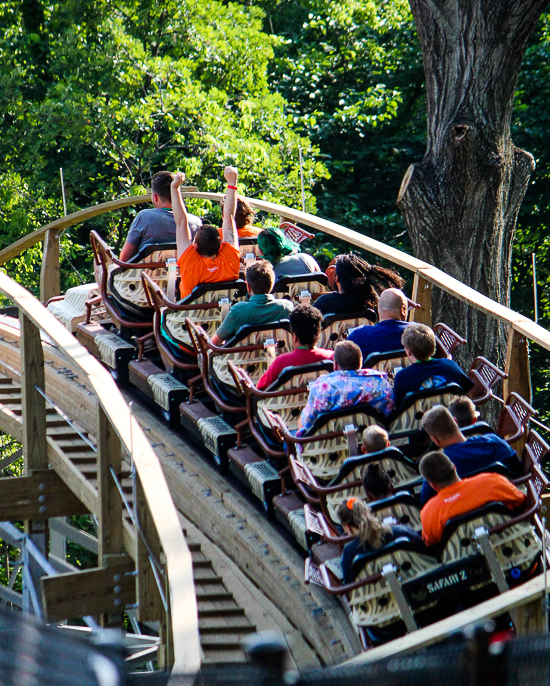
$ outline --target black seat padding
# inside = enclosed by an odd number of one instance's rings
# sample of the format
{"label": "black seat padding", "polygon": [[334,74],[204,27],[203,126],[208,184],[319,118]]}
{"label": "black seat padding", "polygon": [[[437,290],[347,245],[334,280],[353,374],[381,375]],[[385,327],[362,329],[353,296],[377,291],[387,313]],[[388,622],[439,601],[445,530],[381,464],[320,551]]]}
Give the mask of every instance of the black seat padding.
{"label": "black seat padding", "polygon": [[478,421],[466,427],[461,427],[460,430],[464,436],[483,435],[491,433],[495,433],[494,429],[485,421]]}
{"label": "black seat padding", "polygon": [[235,289],[234,297],[242,297],[247,295],[247,288],[246,281],[240,279],[236,280],[204,283],[196,285],[188,296],[178,301],[177,305],[191,305],[200,297],[208,293],[223,290]]}
{"label": "black seat padding", "polygon": [[233,337],[226,341],[223,347],[228,348],[236,347],[239,343],[252,334],[277,329],[281,329],[290,333],[290,323],[288,319],[284,319],[277,322],[273,322],[258,324],[247,324],[240,327],[236,332]]}
{"label": "black seat padding", "polygon": [[347,406],[334,411],[320,413],[316,418],[312,426],[305,433],[301,435],[301,438],[307,438],[315,434],[332,419],[337,419],[341,417],[351,416],[361,414],[371,417],[380,423],[380,425],[384,426],[386,419],[383,414],[374,408],[368,403],[360,403]]}
{"label": "black seat padding", "polygon": [[442,394],[447,394],[460,396],[464,394],[462,388],[456,383],[451,383],[440,386],[407,393],[397,408],[395,408],[386,421],[387,425],[389,425],[417,401],[422,399],[431,397]]}
{"label": "black seat padding", "polygon": [[374,310],[367,308],[359,311],[339,313],[329,313],[324,316],[322,324],[322,329],[326,329],[331,325],[336,322],[355,319],[367,319],[368,321],[375,322],[377,321],[377,316]]}
{"label": "black seat padding", "polygon": [[310,281],[316,281],[328,287],[328,276],[323,272],[308,272],[303,274],[298,275],[281,277],[276,281],[272,290],[272,293],[285,292],[288,290],[288,286],[292,284]]}
{"label": "black seat padding", "polygon": [[278,390],[286,383],[294,377],[300,375],[317,372],[321,373],[321,372],[325,371],[329,373],[333,371],[333,360],[324,360],[322,361],[300,366],[290,366],[283,368],[277,379],[264,390],[266,392],[273,392]]}
{"label": "black seat padding", "polygon": [[366,564],[375,560],[378,558],[394,552],[398,550],[404,550],[414,552],[419,554],[432,556],[437,560],[437,555],[430,549],[426,547],[424,543],[418,543],[411,540],[405,536],[400,536],[388,544],[370,552],[359,553],[353,560],[350,575],[350,582],[355,580],[359,574],[364,568]]}
{"label": "black seat padding", "polygon": [[174,242],[167,242],[169,243],[152,244],[146,245],[141,248],[139,252],[127,261],[128,263],[137,264],[143,261],[147,257],[153,253],[159,251],[171,251],[169,250],[177,251],[177,244]]}
{"label": "black seat padding", "polygon": [[345,460],[338,474],[330,482],[330,486],[338,485],[347,476],[358,467],[377,462],[383,459],[394,459],[405,463],[417,472],[419,471],[416,463],[403,455],[401,451],[394,447],[389,447],[379,451],[372,453],[349,458]]}

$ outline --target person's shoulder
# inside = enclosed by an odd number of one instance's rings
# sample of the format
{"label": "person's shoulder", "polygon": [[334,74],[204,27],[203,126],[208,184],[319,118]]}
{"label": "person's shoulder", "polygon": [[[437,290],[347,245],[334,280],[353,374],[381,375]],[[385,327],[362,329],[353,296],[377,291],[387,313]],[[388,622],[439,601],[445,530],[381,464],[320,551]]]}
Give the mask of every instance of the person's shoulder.
{"label": "person's shoulder", "polygon": [[230,243],[226,242],[227,241],[222,241],[219,254],[225,254],[231,256],[237,255],[240,260],[240,250]]}
{"label": "person's shoulder", "polygon": [[198,253],[193,243],[191,243],[183,252],[178,259],[178,266],[182,263],[201,262],[201,257]]}

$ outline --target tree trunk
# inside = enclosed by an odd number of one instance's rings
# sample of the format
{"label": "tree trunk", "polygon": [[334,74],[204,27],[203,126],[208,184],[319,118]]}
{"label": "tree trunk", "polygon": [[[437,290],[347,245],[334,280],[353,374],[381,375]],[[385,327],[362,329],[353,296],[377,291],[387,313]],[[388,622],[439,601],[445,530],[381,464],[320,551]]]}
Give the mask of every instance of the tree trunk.
{"label": "tree trunk", "polygon": [[[509,134],[514,92],[525,49],[547,0],[409,0],[422,48],[426,80],[428,128],[426,153],[422,161],[409,167],[402,183],[397,202],[406,222],[416,256],[432,264],[501,304],[510,305],[511,255],[517,215],[535,164],[532,155],[514,145]],[[434,302],[435,321],[443,320],[468,339],[469,358],[481,353],[502,364],[506,339],[498,324],[453,298],[440,293]]]}

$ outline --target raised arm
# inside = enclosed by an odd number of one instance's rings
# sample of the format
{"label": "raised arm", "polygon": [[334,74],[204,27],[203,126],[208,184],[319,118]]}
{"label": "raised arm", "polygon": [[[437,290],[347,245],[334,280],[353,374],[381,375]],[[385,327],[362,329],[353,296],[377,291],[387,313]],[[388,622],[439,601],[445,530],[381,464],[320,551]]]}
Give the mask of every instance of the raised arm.
{"label": "raised arm", "polygon": [[235,167],[227,166],[224,170],[224,176],[228,184],[226,191],[223,216],[222,231],[223,241],[229,243],[238,249],[239,245],[237,227],[234,219],[237,205],[237,188],[238,171]]}
{"label": "raised arm", "polygon": [[171,192],[172,206],[176,228],[177,257],[179,258],[192,242],[193,238],[189,226],[187,212],[181,196],[180,187],[186,177],[183,173],[177,172],[171,184]]}

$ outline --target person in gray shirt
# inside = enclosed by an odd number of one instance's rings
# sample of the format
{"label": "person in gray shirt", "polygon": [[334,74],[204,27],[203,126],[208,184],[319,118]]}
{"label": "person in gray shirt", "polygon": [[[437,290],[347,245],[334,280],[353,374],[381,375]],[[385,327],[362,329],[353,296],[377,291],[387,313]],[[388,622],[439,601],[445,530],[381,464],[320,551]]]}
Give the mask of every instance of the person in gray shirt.
{"label": "person in gray shirt", "polygon": [[[173,172],[161,171],[155,174],[152,179],[152,199],[153,209],[146,209],[139,212],[132,223],[125,243],[120,254],[120,260],[127,263],[146,246],[159,244],[176,242],[176,227],[172,210],[171,193],[171,184],[174,177]],[[193,235],[202,224],[202,220],[196,216],[188,214],[189,225]]]}

